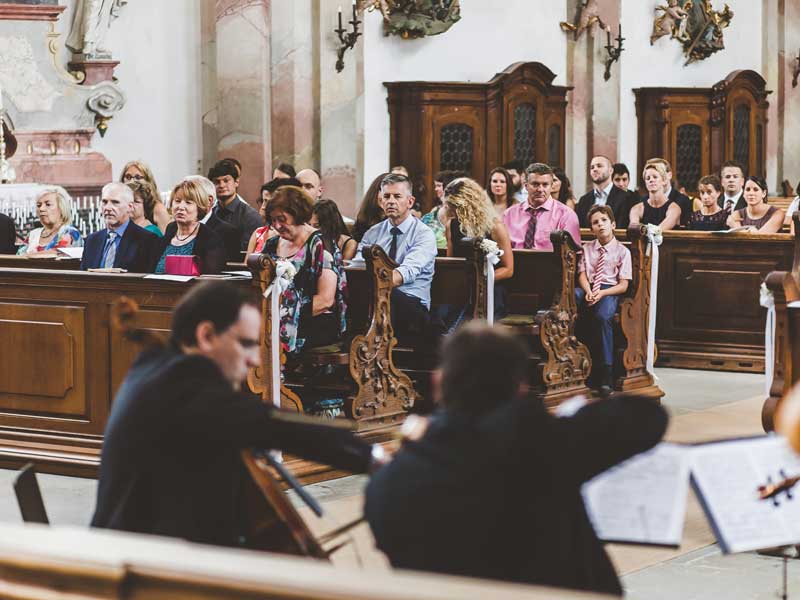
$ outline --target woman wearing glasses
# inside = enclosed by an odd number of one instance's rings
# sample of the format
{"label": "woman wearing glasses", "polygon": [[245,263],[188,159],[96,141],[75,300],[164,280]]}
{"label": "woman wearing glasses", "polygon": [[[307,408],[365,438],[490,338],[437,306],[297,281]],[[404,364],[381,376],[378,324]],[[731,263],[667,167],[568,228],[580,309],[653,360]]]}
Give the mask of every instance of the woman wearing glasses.
{"label": "woman wearing glasses", "polygon": [[161,200],[157,185],[151,170],[146,164],[140,161],[130,161],[124,167],[121,173],[120,182],[127,184],[146,182],[152,186],[155,192],[154,196],[155,202],[153,208],[153,221],[163,233],[172,219],[166,207]]}

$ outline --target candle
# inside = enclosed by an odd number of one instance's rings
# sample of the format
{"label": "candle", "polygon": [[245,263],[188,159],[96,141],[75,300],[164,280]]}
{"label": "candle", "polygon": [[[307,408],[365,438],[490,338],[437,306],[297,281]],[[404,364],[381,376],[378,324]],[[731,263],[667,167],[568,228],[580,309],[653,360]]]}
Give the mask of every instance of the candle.
{"label": "candle", "polygon": [[619,25],[619,33],[618,35],[620,39],[622,38],[621,23]]}
{"label": "candle", "polygon": [[610,47],[611,47],[611,38],[610,27],[608,27],[606,28],[607,38],[607,46]]}
{"label": "candle", "polygon": [[342,9],[341,5],[339,5],[338,10],[338,24],[339,30],[343,30],[342,21]]}
{"label": "candle", "polygon": [[352,0],[352,6],[353,22],[357,21],[357,5],[356,0]]}

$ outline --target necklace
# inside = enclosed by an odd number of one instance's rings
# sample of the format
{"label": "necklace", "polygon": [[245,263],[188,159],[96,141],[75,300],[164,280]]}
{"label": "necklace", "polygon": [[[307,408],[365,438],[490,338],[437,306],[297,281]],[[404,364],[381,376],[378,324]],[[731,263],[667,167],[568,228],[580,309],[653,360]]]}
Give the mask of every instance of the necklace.
{"label": "necklace", "polygon": [[46,239],[51,237],[56,233],[57,229],[52,229],[49,233],[45,234],[43,228],[43,232],[40,235],[40,239]]}
{"label": "necklace", "polygon": [[199,227],[199,223],[196,224],[196,225],[190,233],[186,236],[182,238],[180,236],[176,230],[175,239],[178,241],[182,242],[187,240],[194,235],[197,230]]}

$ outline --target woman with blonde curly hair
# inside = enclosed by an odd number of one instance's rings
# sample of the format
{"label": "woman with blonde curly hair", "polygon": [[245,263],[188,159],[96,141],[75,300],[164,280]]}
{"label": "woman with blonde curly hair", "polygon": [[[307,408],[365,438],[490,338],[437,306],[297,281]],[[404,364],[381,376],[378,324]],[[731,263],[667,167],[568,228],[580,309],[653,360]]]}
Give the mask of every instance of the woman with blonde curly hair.
{"label": "woman with blonde curly hair", "polygon": [[153,186],[154,192],[153,216],[150,220],[157,225],[161,232],[165,232],[167,226],[172,220],[168,210],[162,201],[154,176],[148,165],[138,160],[134,160],[127,163],[123,168],[120,177],[120,182],[127,184],[146,182]]}
{"label": "woman with blonde curly hair", "polygon": [[[469,178],[459,178],[448,184],[445,190],[444,203],[450,217],[450,225],[447,229],[447,256],[457,256],[458,243],[465,237],[479,237],[493,240],[503,253],[495,270],[495,281],[498,282],[512,277],[514,269],[512,246],[508,232],[501,218],[499,218],[487,193],[477,182]],[[501,285],[495,285],[495,319],[505,316],[504,290]]]}

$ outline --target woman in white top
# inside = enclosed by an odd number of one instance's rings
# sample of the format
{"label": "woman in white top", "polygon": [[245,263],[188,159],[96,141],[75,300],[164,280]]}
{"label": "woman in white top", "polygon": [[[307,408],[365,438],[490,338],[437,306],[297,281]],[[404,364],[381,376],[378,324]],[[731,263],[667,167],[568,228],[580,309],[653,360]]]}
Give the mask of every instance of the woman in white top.
{"label": "woman in white top", "polygon": [[30,231],[24,245],[18,250],[18,254],[33,257],[52,257],[57,255],[57,249],[67,247],[83,247],[83,240],[79,231],[71,225],[72,218],[70,197],[63,188],[55,186],[42,191],[36,201],[36,211],[42,226]]}

